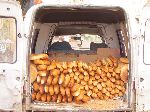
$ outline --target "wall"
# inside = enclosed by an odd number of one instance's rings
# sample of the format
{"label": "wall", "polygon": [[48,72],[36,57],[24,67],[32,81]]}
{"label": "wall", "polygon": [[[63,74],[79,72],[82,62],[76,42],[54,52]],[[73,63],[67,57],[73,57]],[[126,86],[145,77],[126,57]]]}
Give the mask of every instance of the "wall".
{"label": "wall", "polygon": [[116,32],[117,28],[116,30],[116,24],[107,24],[101,23],[103,24],[99,23],[98,22],[98,26],[103,28],[104,37],[106,40],[106,42],[110,48],[120,48],[119,45],[118,37],[117,36]]}
{"label": "wall", "polygon": [[49,35],[51,35],[54,31],[55,23],[50,23],[52,24],[43,23],[45,24],[40,24],[35,28],[39,29],[38,28],[40,29],[39,34],[37,40],[35,51],[35,53],[39,54],[37,53],[43,53],[44,52],[45,53],[47,49],[49,41]]}

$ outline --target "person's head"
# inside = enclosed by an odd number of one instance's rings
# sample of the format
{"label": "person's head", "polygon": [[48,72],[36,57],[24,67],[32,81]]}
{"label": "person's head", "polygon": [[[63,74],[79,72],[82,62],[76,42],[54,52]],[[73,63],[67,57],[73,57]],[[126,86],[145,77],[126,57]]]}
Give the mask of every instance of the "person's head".
{"label": "person's head", "polygon": [[36,4],[34,5],[42,3],[42,0],[34,0],[34,4]]}
{"label": "person's head", "polygon": [[60,36],[59,39],[60,42],[63,42],[64,41],[64,37],[62,36]]}

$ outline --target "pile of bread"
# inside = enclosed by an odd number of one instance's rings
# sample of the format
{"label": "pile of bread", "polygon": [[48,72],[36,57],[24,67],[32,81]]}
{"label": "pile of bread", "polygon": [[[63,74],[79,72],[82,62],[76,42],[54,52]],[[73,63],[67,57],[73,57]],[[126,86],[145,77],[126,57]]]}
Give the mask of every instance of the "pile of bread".
{"label": "pile of bread", "polygon": [[92,99],[96,99],[105,100],[123,96],[125,94],[126,88],[126,84],[128,80],[128,63],[129,63],[127,58],[115,58],[111,56],[107,58],[99,59],[94,62],[90,63],[86,63],[81,61],[63,62],[59,62],[55,60],[50,60],[47,54],[32,54],[30,57],[30,78],[32,85],[32,101],[51,102],[64,103],[69,102],[74,102],[79,104],[84,103],[91,100]]}

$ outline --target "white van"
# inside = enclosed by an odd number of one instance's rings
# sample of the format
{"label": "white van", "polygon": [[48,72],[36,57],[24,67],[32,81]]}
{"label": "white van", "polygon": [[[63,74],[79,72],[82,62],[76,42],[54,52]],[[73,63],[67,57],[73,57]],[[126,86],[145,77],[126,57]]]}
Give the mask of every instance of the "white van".
{"label": "white van", "polygon": [[[19,3],[14,0],[0,0],[0,89],[0,111],[14,111],[18,112],[27,111],[48,111],[52,110],[61,111],[101,111],[150,111],[150,88],[149,84],[150,76],[150,32],[149,34],[150,26],[150,16],[149,12],[150,8],[150,2],[144,1],[123,1],[117,0],[113,1],[107,0],[95,0],[83,1],[79,4],[77,3],[61,1],[52,3],[50,1],[33,6],[27,13],[23,23],[22,11]],[[84,54],[81,59],[85,61],[89,60],[93,60],[95,55],[87,56],[86,58],[85,54],[93,53],[90,42],[99,43],[103,41],[106,45],[105,48],[109,48],[114,50],[115,54],[110,50],[106,51],[99,50],[101,56],[108,53],[119,57],[121,56],[128,57],[129,61],[129,77],[128,79],[126,95],[119,99],[113,99],[113,101],[102,101],[99,103],[93,102],[89,105],[83,105],[48,103],[31,102],[31,88],[29,66],[30,62],[29,59],[29,55],[33,53],[39,54],[40,53],[49,53],[49,46],[58,40],[61,35],[64,39],[69,42],[77,57],[80,57],[80,54]],[[60,60],[64,60],[68,57],[64,54],[58,57]],[[69,40],[73,38],[73,42]]]}

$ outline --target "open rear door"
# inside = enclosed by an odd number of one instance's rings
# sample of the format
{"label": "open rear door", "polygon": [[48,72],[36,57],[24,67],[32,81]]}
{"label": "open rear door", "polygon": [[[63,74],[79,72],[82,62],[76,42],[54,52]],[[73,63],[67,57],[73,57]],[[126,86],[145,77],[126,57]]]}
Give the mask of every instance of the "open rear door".
{"label": "open rear door", "polygon": [[142,11],[140,16],[141,30],[141,37],[139,41],[140,45],[139,43],[139,60],[137,60],[138,62],[138,67],[139,83],[139,88],[137,92],[137,111],[150,111],[150,6],[145,6],[147,7],[144,7]]}
{"label": "open rear door", "polygon": [[0,0],[0,111],[7,110],[12,110],[20,112],[22,111],[22,77],[23,73],[22,60],[23,55],[22,50],[23,52],[22,35],[22,26],[21,26],[23,21],[22,20],[22,12],[19,3],[14,0]]}

